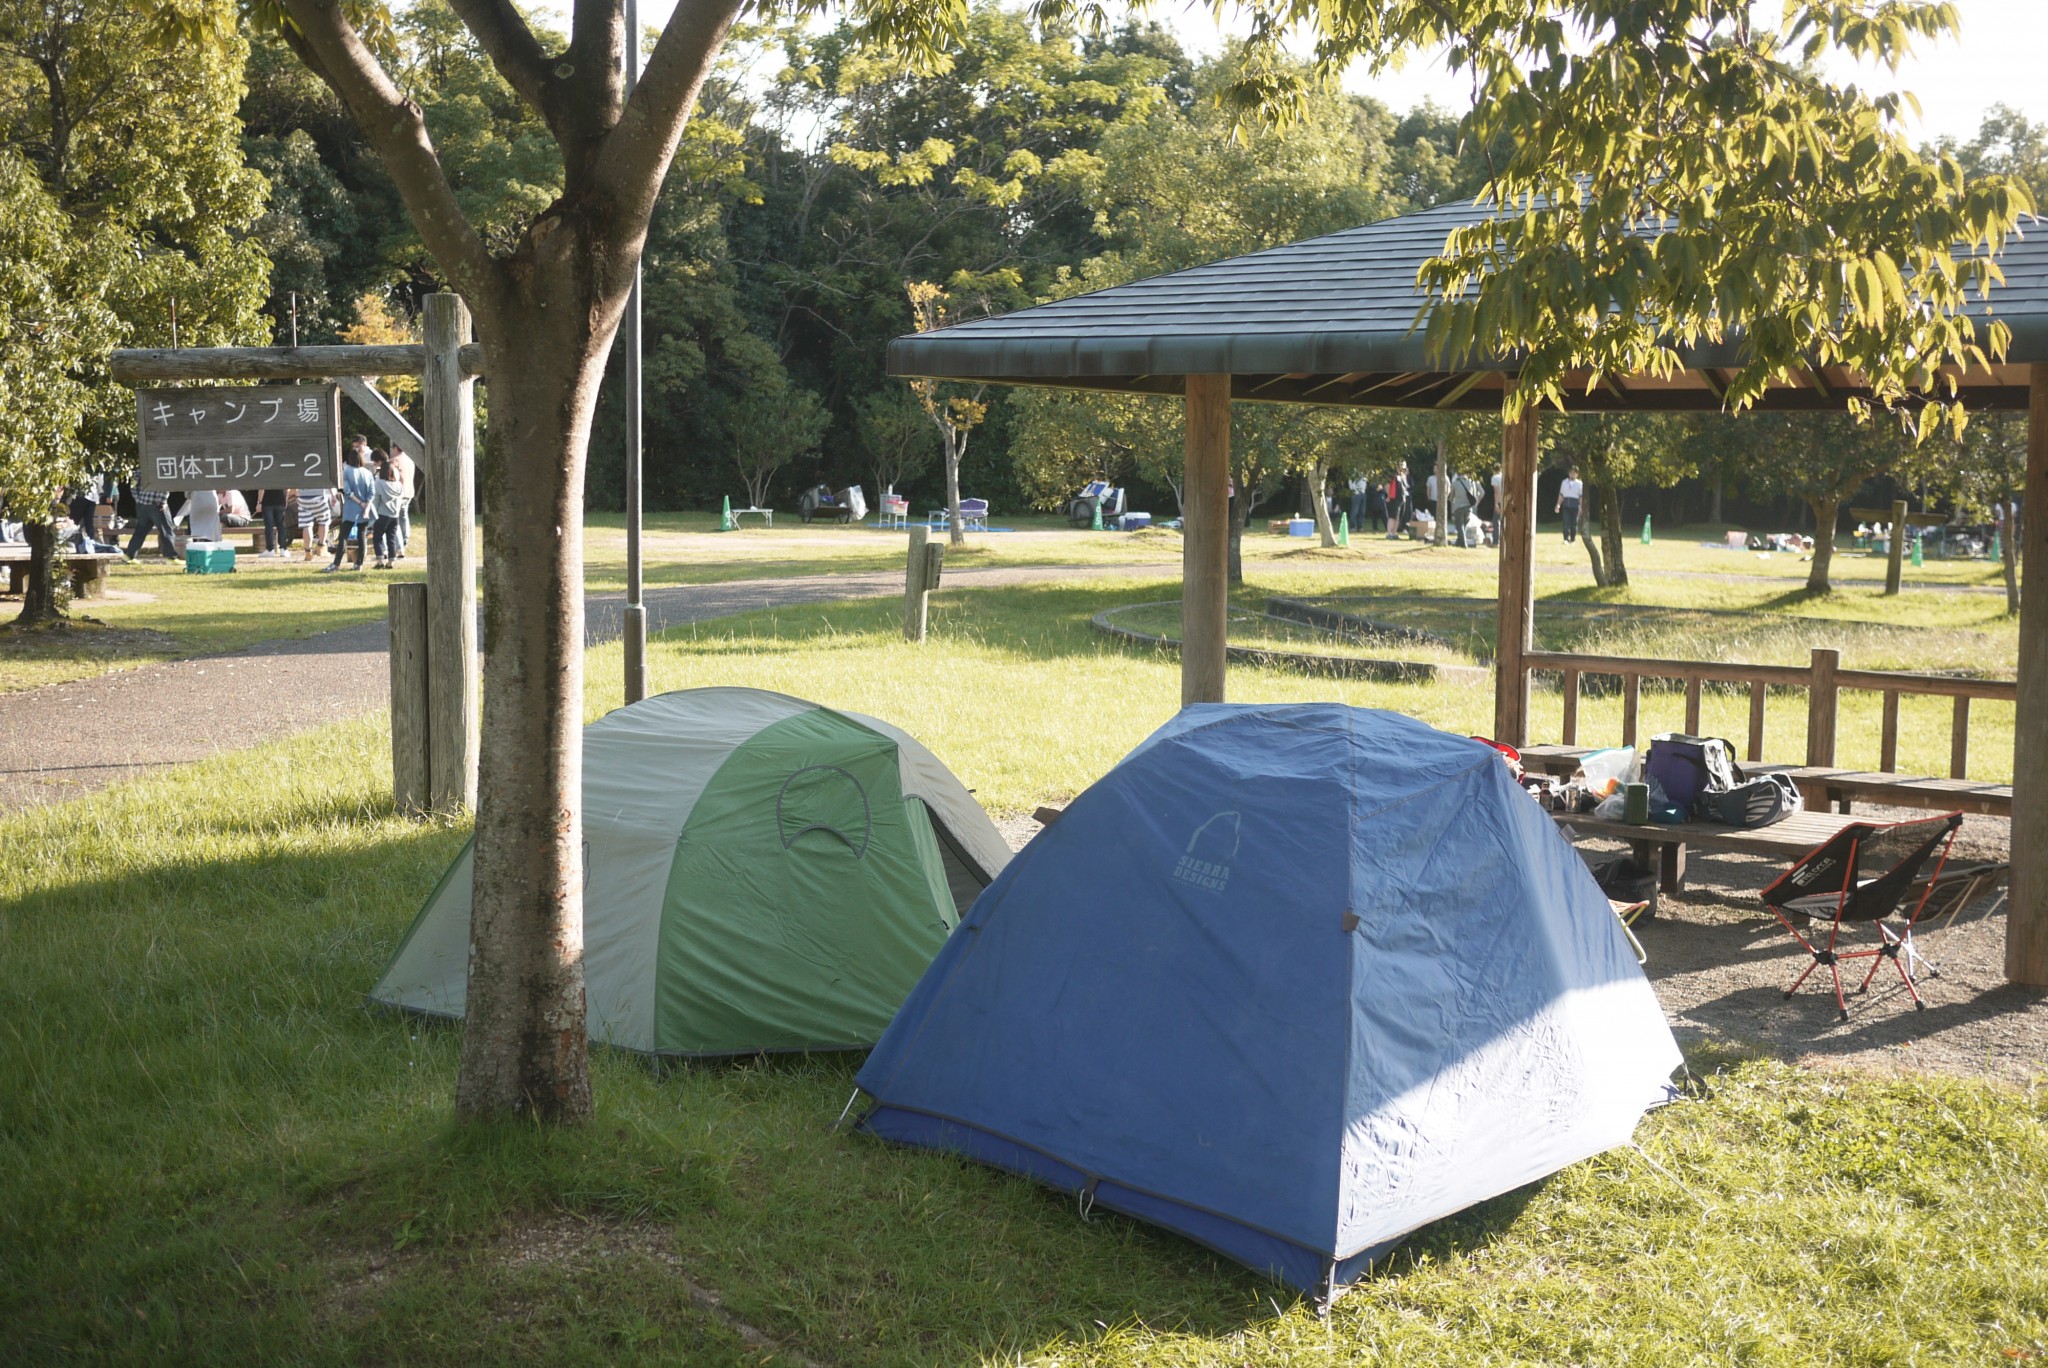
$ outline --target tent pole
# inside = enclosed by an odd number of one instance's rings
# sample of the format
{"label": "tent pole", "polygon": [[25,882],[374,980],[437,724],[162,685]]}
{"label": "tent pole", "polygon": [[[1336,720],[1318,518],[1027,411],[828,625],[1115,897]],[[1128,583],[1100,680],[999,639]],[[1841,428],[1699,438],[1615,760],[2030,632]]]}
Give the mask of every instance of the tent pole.
{"label": "tent pole", "polygon": [[2005,974],[2015,985],[2048,986],[2048,846],[2048,365],[2036,364],[2029,367],[2030,392],[2026,487],[2018,528],[2007,528],[2013,553],[2021,554],[2022,593],[2018,640],[2013,803],[2010,839],[2012,865]]}
{"label": "tent pole", "polygon": [[1533,637],[1533,595],[1538,419],[1533,409],[1520,420],[1503,426],[1503,490],[1506,508],[1496,511],[1500,526],[1497,625],[1495,657],[1496,681],[1495,739],[1519,747],[1528,744],[1529,686],[1524,657]]}
{"label": "tent pole", "polygon": [[1183,600],[1182,605],[1182,704],[1224,701],[1228,606],[1230,375],[1190,375],[1186,377]]}

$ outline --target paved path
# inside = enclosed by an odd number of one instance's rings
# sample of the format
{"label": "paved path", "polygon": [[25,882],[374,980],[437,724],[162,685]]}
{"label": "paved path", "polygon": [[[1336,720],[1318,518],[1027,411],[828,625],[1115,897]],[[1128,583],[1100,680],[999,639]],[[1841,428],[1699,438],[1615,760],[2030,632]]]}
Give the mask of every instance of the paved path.
{"label": "paved path", "polygon": [[[387,706],[387,627],[381,620],[297,640],[264,642],[240,652],[164,663],[0,696],[0,811],[75,797],[151,769],[250,746]],[[645,594],[650,630],[773,607],[901,594],[904,573],[894,571],[780,578],[649,589]],[[1108,565],[960,569],[946,572],[947,585],[1004,585],[1122,574],[1172,574],[1172,566]],[[586,640],[593,645],[618,637],[621,628],[623,595],[601,595],[586,601]]]}

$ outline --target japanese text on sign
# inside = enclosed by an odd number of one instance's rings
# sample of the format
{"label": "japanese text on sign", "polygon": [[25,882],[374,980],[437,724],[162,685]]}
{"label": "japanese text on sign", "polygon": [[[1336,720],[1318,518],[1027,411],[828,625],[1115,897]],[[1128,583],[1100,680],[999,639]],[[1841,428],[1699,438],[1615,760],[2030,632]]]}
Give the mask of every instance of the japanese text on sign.
{"label": "japanese text on sign", "polygon": [[326,488],[336,482],[340,451],[338,387],[293,385],[194,389],[150,389],[137,391],[139,434],[138,487],[156,490]]}

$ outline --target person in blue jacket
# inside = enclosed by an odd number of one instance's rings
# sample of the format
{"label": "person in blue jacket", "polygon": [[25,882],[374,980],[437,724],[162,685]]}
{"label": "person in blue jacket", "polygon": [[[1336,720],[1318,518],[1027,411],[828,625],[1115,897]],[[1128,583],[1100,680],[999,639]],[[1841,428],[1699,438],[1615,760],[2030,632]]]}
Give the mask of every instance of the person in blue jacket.
{"label": "person in blue jacket", "polygon": [[340,478],[342,513],[340,536],[332,562],[322,572],[333,572],[340,569],[344,558],[349,554],[351,539],[355,541],[352,568],[359,571],[364,568],[365,551],[369,536],[369,506],[375,495],[375,481],[365,463],[365,444],[359,436],[344,454]]}

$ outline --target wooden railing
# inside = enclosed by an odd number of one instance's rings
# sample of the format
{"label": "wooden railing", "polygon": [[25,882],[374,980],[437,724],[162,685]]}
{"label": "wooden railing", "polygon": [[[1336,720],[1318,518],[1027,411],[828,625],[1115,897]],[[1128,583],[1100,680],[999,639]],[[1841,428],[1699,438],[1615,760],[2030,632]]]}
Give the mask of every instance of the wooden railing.
{"label": "wooden railing", "polygon": [[1622,745],[1636,744],[1642,680],[1682,681],[1685,688],[1685,733],[1699,734],[1703,685],[1710,682],[1746,686],[1749,704],[1746,760],[1759,763],[1764,757],[1767,692],[1773,686],[1807,690],[1807,766],[1835,766],[1838,698],[1843,689],[1878,692],[1883,699],[1879,771],[1891,772],[1897,768],[1899,699],[1907,694],[1951,697],[1953,701],[1949,778],[1966,779],[1971,703],[1975,698],[2016,703],[2016,682],[1899,672],[1842,669],[1836,648],[1814,648],[1809,666],[1760,665],[1529,651],[1522,656],[1524,670],[1555,672],[1561,675],[1563,698],[1562,744],[1576,746],[1581,677],[1587,675],[1618,677],[1622,687]]}

